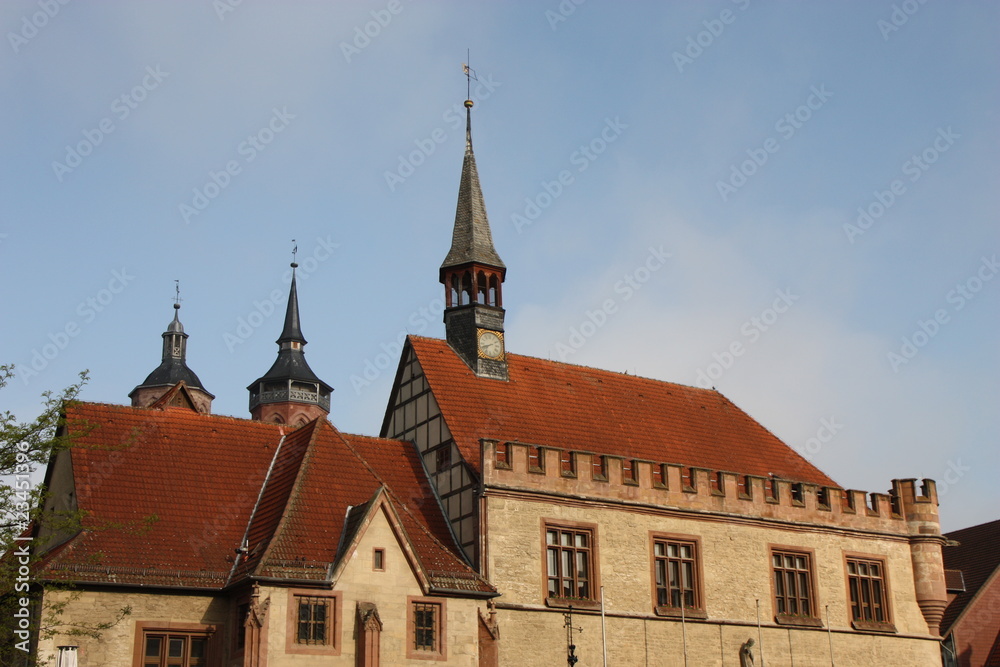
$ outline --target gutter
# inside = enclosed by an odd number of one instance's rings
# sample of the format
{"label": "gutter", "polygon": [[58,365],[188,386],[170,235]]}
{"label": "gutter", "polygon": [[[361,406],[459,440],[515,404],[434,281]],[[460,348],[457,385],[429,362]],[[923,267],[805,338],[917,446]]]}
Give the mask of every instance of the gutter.
{"label": "gutter", "polygon": [[473,591],[429,586],[428,589],[429,594],[450,597],[461,597],[481,599],[493,599],[502,595],[498,592],[493,592]]}

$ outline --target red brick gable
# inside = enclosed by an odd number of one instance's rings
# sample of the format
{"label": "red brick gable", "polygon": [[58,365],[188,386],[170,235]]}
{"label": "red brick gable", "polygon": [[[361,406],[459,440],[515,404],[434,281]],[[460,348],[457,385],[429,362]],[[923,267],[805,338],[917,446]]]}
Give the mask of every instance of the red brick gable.
{"label": "red brick gable", "polygon": [[483,438],[509,441],[762,476],[772,474],[792,480],[838,487],[834,481],[715,390],[707,390],[645,378],[507,353],[508,382],[477,377],[444,340],[410,336],[408,342],[419,362],[448,427],[466,461],[479,470],[479,440]]}

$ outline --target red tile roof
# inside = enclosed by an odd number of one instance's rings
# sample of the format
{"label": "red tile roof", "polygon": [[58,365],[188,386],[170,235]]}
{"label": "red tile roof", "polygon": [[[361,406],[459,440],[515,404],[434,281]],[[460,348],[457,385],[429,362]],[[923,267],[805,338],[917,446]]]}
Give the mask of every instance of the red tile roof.
{"label": "red tile roof", "polygon": [[944,562],[947,569],[961,570],[965,585],[965,592],[958,594],[945,611],[941,624],[941,631],[944,636],[990,578],[1000,567],[1000,519],[946,534],[946,538],[959,542],[958,546],[946,546],[943,550]]}
{"label": "red tile roof", "polygon": [[509,382],[477,377],[445,341],[410,335],[409,340],[458,447],[472,467],[479,468],[479,440],[483,438],[509,441],[762,476],[773,474],[782,478],[838,487],[835,482],[717,391],[507,353]]}
{"label": "red tile roof", "polygon": [[[78,402],[67,409],[68,430],[76,435],[70,452],[79,508],[85,512],[84,531],[54,551],[46,562],[47,577],[74,580],[219,589],[250,574],[324,580],[338,558],[348,507],[365,505],[383,489],[430,584],[441,587],[455,579],[471,582],[466,590],[490,595],[495,591],[462,560],[410,443],[340,434],[328,421],[315,421],[284,436],[280,425],[202,414],[186,409],[146,409]],[[234,557],[246,534],[249,553],[234,566]]]}

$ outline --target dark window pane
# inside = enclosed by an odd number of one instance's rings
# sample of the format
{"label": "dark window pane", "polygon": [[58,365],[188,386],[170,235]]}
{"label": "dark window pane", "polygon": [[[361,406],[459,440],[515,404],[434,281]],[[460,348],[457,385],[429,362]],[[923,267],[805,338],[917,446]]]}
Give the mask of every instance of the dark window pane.
{"label": "dark window pane", "polygon": [[148,636],[146,640],[146,647],[145,656],[150,657],[157,657],[160,655],[163,638],[160,636]]}

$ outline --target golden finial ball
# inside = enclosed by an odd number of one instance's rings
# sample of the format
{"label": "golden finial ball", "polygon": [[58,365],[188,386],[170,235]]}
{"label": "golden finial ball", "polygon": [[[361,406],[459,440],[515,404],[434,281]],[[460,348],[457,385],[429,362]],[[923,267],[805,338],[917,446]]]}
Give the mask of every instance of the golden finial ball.
{"label": "golden finial ball", "polygon": [[474,102],[470,99],[468,99],[464,102],[464,106],[469,109],[470,109],[474,106]]}

